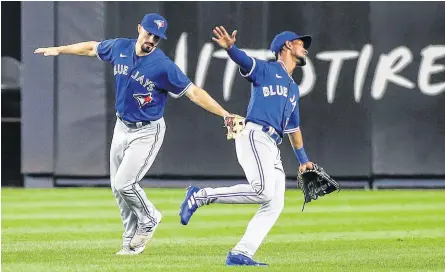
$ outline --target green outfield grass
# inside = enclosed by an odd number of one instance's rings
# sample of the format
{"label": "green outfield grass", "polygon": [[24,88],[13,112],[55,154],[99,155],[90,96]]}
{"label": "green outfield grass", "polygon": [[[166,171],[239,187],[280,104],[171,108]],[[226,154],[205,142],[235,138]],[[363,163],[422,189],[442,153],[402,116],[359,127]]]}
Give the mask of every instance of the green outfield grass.
{"label": "green outfield grass", "polygon": [[153,241],[143,254],[136,256],[115,256],[114,253],[120,249],[122,229],[117,206],[110,189],[102,188],[15,189],[3,188],[1,204],[2,220],[2,271],[155,271],[243,271],[247,270],[300,271],[445,271],[445,191],[342,191],[322,198],[307,205],[305,211],[301,213],[302,197],[300,190],[287,190],[285,210],[255,256],[256,260],[270,263],[270,268],[224,267],[225,256],[242,235],[248,222],[256,211],[258,205],[227,205],[217,204],[200,208],[186,227],[179,223],[178,211],[185,191],[176,189],[146,189],[148,196],[163,214],[163,221],[157,231]]}

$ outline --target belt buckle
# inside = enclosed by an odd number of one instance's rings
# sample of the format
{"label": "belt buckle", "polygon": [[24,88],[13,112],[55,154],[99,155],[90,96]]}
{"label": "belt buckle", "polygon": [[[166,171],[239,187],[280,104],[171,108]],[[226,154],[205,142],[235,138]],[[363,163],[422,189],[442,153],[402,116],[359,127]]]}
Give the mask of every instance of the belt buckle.
{"label": "belt buckle", "polygon": [[136,123],[136,128],[140,128],[144,125],[143,124],[142,122],[136,122],[135,125]]}

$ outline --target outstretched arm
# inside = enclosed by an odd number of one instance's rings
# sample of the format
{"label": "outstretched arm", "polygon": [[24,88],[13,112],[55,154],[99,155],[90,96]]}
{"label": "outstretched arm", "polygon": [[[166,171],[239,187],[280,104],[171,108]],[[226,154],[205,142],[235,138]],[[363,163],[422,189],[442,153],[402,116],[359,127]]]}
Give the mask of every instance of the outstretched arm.
{"label": "outstretched arm", "polygon": [[224,108],[220,105],[204,90],[200,88],[193,84],[187,89],[186,96],[192,101],[204,109],[210,112],[220,116],[224,118],[230,115]]}
{"label": "outstretched arm", "polygon": [[306,168],[313,169],[313,164],[309,160],[304,149],[303,145],[303,141],[302,134],[300,129],[299,129],[294,132],[288,134],[290,142],[294,150],[296,156],[300,164],[299,169],[302,172],[306,170]]}
{"label": "outstretched arm", "polygon": [[217,42],[219,46],[227,50],[229,57],[245,71],[250,71],[252,68],[254,63],[252,58],[248,57],[246,53],[238,48],[237,48],[235,44],[236,40],[236,36],[237,30],[234,30],[231,36],[230,36],[222,25],[219,27],[215,27],[213,31],[215,37],[212,38],[213,41]]}
{"label": "outstretched arm", "polygon": [[45,56],[56,56],[60,54],[66,54],[84,56],[96,56],[96,48],[99,43],[99,42],[94,41],[90,41],[88,42],[84,42],[68,45],[55,47],[37,48],[34,53],[38,54],[42,54]]}

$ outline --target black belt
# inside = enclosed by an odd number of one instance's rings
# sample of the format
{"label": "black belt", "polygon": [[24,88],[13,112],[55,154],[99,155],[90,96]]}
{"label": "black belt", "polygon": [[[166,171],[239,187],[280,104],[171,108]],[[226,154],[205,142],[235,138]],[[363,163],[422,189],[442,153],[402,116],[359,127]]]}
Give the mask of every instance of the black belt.
{"label": "black belt", "polygon": [[143,127],[151,123],[151,121],[142,121],[134,123],[127,121],[123,119],[119,116],[117,114],[117,116],[121,122],[127,126],[128,128],[135,129]]}
{"label": "black belt", "polygon": [[266,133],[279,145],[282,143],[282,138],[276,131],[276,130],[271,127],[265,126],[263,126],[262,129],[262,131]]}

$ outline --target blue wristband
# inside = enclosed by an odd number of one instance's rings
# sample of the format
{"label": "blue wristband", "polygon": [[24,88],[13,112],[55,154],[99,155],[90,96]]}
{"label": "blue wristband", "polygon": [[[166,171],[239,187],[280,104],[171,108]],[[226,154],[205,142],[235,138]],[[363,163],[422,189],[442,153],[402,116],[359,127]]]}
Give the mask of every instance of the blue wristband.
{"label": "blue wristband", "polygon": [[309,160],[306,153],[304,149],[304,147],[303,147],[299,149],[294,149],[295,154],[300,164],[303,164],[309,162]]}

